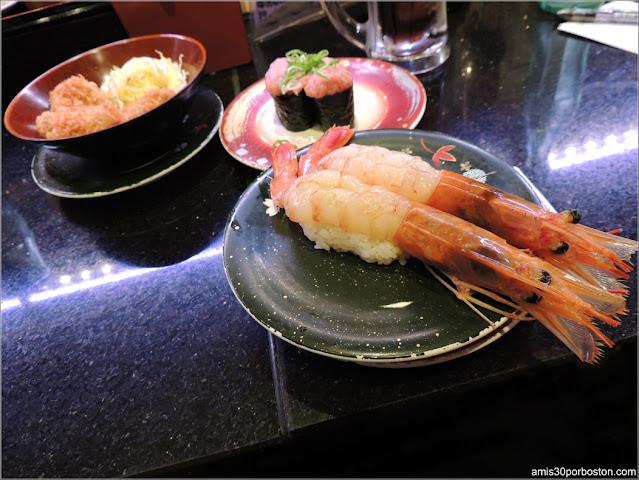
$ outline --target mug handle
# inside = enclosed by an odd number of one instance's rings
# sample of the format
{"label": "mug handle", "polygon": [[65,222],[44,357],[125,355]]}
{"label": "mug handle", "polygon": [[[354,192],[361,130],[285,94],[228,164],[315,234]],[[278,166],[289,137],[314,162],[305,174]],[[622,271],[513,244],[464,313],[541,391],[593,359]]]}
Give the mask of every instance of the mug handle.
{"label": "mug handle", "polygon": [[348,14],[343,8],[339,2],[335,1],[320,1],[322,8],[330,21],[339,33],[356,46],[366,51],[366,37],[367,23],[359,23]]}

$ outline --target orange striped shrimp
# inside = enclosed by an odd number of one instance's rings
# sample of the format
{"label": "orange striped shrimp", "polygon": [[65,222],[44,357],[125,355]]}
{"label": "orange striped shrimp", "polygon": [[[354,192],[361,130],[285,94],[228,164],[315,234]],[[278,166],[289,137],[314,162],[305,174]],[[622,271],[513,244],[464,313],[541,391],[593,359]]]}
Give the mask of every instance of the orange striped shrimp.
{"label": "orange striped shrimp", "polygon": [[[420,203],[414,202],[383,187],[367,185],[355,177],[329,170],[315,171],[299,177],[296,153],[290,142],[275,149],[273,160],[274,177],[270,185],[272,201],[284,209],[289,219],[301,225],[306,235],[319,246],[353,252],[369,262],[389,263],[387,256],[376,254],[378,250],[392,251],[392,258],[412,256],[437,269],[451,280],[455,288],[443,282],[463,301],[481,315],[475,304],[512,318],[537,319],[549,329],[583,361],[593,363],[599,356],[601,343],[612,346],[613,342],[605,336],[592,321],[599,320],[614,326],[620,324],[615,316],[627,313],[623,298],[601,289],[583,280],[567,274],[541,259],[510,245],[498,236],[462,219]],[[516,311],[512,312],[503,311],[472,295],[478,292]]]}
{"label": "orange striped shrimp", "polygon": [[[577,275],[606,289],[626,294],[626,290],[618,280],[627,279],[632,268],[627,262],[637,250],[637,242],[577,224],[580,218],[579,211],[569,210],[559,213],[550,212],[528,201],[467,177],[448,171],[435,169],[418,157],[376,146],[349,145],[343,148],[334,148],[319,161],[315,160],[318,170],[328,169],[355,176],[367,184],[382,186],[413,201],[425,204],[464,219],[496,234],[515,246],[527,249],[559,268]],[[327,152],[334,143],[331,139],[338,134],[328,130],[326,139],[322,138],[316,143],[323,144],[316,150]],[[338,127],[341,136],[346,136],[350,128]]]}
{"label": "orange striped shrimp", "polygon": [[331,152],[346,145],[354,135],[354,131],[348,127],[332,127],[327,130],[319,140],[312,144],[304,155],[300,159],[298,169],[298,175],[301,176],[306,174],[315,170],[322,158]]}

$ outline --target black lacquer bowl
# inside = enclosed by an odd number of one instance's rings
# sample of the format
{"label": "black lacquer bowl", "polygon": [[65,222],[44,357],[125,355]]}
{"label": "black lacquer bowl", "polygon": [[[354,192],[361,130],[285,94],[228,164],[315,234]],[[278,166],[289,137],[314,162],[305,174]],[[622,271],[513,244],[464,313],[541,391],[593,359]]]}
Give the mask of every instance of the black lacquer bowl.
{"label": "black lacquer bowl", "polygon": [[[165,143],[172,142],[172,133],[181,120],[187,110],[193,87],[202,75],[206,60],[206,50],[198,40],[186,36],[171,34],[156,34],[122,40],[96,48],[76,56],[45,72],[26,86],[10,103],[5,113],[4,122],[8,131],[16,137],[53,149],[80,155],[101,162],[117,162],[118,152],[153,148],[160,151]],[[93,133],[57,139],[46,139],[39,134],[36,128],[36,118],[43,112],[49,109],[49,93],[57,85],[71,76],[81,74],[88,80],[100,85],[105,75],[115,66],[121,66],[131,58],[145,56],[157,58],[160,51],[165,57],[182,63],[182,68],[188,73],[186,86],[173,97],[150,111],[128,121]]]}

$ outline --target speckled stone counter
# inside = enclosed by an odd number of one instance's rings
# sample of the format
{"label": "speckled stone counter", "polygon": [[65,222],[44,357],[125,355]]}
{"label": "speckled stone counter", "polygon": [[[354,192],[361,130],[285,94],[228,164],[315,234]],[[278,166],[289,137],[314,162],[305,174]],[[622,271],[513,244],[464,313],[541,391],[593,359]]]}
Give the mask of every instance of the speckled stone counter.
{"label": "speckled stone counter", "polygon": [[[240,195],[260,172],[237,162],[226,152],[217,136],[189,162],[154,183],[116,195],[91,199],[61,199],[41,191],[31,178],[30,165],[37,148],[2,132],[2,473],[3,477],[229,476],[530,476],[534,467],[636,468],[636,341],[637,319],[636,272],[630,278],[629,314],[620,327],[603,329],[617,345],[596,365],[584,365],[538,322],[523,322],[498,341],[470,355],[446,363],[410,369],[378,369],[330,359],[297,348],[271,335],[245,312],[229,287],[222,260],[222,235],[230,213]],[[585,224],[605,231],[622,228],[626,237],[637,239],[637,56],[555,31],[558,22],[534,3],[449,3],[451,57],[439,72],[419,76],[429,99],[419,129],[441,132],[473,143],[521,169],[557,210],[579,208]],[[53,7],[50,22],[3,26],[3,52],[20,47],[29,53],[19,74],[15,55],[3,55],[3,109],[22,84],[75,53],[127,36],[109,4],[81,5],[75,12]],[[201,82],[219,95],[225,105],[264,74],[269,62],[294,47],[313,52],[327,47],[333,56],[362,56],[362,52],[341,39],[323,16],[311,17],[316,35],[303,35],[309,24],[291,27],[252,45],[253,63],[206,75]],[[57,57],[36,53],[44,37],[70,31],[83,40],[75,45],[59,44]],[[592,144],[626,143],[583,162],[566,161],[566,151],[581,154]]]}

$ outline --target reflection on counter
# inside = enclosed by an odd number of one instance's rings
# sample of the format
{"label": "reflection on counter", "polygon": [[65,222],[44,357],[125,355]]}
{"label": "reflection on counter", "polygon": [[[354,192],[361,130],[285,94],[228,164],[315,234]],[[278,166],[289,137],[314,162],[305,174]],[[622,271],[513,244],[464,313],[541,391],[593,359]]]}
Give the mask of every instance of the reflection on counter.
{"label": "reflection on counter", "polygon": [[587,43],[554,35],[555,23],[548,21],[538,23],[534,36],[535,40],[526,85],[529,92],[524,109],[528,138],[527,149],[528,155],[527,164],[535,164],[548,158],[557,141],[565,137],[564,129],[571,124],[577,111],[584,81],[588,51],[590,47]]}
{"label": "reflection on counter", "polygon": [[[2,195],[2,287],[3,295],[11,290],[11,282],[26,281],[30,283],[37,283],[48,274],[49,269],[42,256],[33,233],[13,202],[9,197]],[[3,299],[2,308],[15,304],[13,301],[6,304]]]}
{"label": "reflection on counter", "polygon": [[[556,22],[547,21],[537,23],[533,53],[526,85],[529,91],[524,110],[527,127],[527,165],[537,168],[561,169],[592,161],[605,160],[614,155],[637,149],[637,129],[618,132],[614,123],[607,122],[610,118],[587,118],[585,127],[580,119],[593,103],[605,104],[607,96],[613,95],[613,90],[622,91],[636,87],[625,81],[609,77],[597,83],[588,77],[591,44],[578,39],[555,35]],[[635,108],[635,105],[617,105],[616,109]],[[620,115],[611,109],[610,115]],[[579,131],[573,131],[577,123]],[[575,139],[581,139],[576,144]]]}

